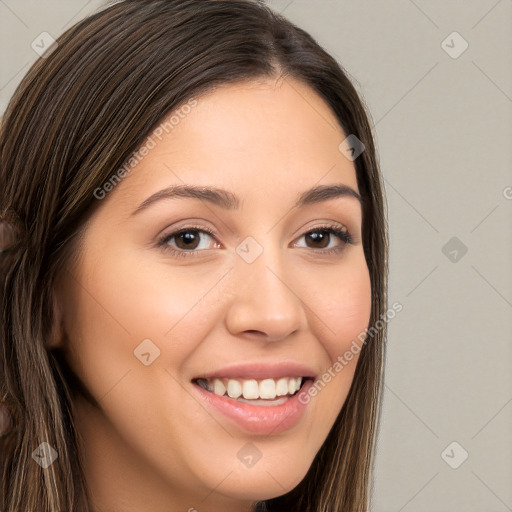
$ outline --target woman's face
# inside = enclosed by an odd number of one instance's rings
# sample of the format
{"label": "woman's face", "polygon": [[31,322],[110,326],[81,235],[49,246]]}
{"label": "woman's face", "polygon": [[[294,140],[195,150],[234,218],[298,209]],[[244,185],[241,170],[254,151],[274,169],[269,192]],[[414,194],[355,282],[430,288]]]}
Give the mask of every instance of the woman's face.
{"label": "woman's face", "polygon": [[[98,403],[96,407],[77,397],[78,428],[85,444],[85,468],[93,502],[102,510],[192,510],[205,511],[248,510],[253,502],[285,494],[302,480],[342,408],[352,382],[358,354],[339,370],[339,360],[370,322],[371,286],[361,240],[362,209],[359,199],[350,193],[310,192],[317,187],[347,187],[358,193],[354,163],[338,149],[345,136],[325,102],[306,86],[288,77],[281,83],[271,81],[230,85],[202,98],[157,138],[144,157],[103,200],[87,226],[79,263],[64,273],[59,294],[65,336],[61,340],[72,368]],[[331,375],[314,394],[305,391],[330,368]],[[302,400],[294,386],[303,376]],[[188,186],[202,191],[199,197],[191,197]],[[160,192],[178,186],[176,196]]]}

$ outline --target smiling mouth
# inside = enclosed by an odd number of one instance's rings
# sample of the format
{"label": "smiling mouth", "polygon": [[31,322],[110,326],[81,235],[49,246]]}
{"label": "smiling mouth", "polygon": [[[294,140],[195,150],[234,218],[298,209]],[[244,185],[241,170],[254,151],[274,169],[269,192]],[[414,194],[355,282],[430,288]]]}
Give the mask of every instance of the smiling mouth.
{"label": "smiling mouth", "polygon": [[230,398],[239,402],[249,403],[253,405],[279,405],[285,402],[290,398],[298,393],[307,380],[314,380],[309,377],[284,377],[277,379],[268,378],[264,379],[244,379],[222,378],[199,378],[192,381],[203,389],[216,395]]}

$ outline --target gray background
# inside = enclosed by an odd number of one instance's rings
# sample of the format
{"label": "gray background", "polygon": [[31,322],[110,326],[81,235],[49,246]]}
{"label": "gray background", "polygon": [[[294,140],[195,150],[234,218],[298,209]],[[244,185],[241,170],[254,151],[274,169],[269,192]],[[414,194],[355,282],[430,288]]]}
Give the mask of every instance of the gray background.
{"label": "gray background", "polygon": [[[403,311],[390,321],[384,407],[378,445],[372,510],[376,512],[413,512],[452,511],[499,512],[512,511],[512,231],[511,226],[512,210],[512,0],[453,1],[395,0],[386,2],[347,0],[273,0],[268,4],[308,31],[346,68],[370,110],[386,187],[391,248],[389,301],[403,304]],[[45,31],[55,37],[104,3],[99,0],[0,0],[0,113],[31,63],[39,57],[30,45]]]}

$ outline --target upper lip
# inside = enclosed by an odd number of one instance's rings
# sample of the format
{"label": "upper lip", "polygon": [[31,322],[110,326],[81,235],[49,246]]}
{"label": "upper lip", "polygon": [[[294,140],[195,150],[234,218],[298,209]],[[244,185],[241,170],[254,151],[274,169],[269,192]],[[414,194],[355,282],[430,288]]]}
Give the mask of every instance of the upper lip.
{"label": "upper lip", "polygon": [[191,380],[203,379],[222,378],[263,379],[270,378],[275,379],[286,377],[297,377],[314,378],[317,374],[310,366],[303,363],[295,362],[285,362],[265,363],[260,362],[256,363],[233,364],[221,369],[210,371],[195,377]]}

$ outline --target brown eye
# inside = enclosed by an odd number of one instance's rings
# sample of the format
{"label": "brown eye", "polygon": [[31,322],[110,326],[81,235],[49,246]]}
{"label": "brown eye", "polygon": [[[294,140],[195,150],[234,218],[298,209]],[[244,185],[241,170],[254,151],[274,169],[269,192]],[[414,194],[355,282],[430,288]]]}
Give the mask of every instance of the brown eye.
{"label": "brown eye", "polygon": [[208,240],[208,238],[216,240],[215,236],[212,232],[205,228],[187,227],[172,233],[165,235],[159,240],[158,245],[164,249],[165,251],[177,256],[193,256],[205,249],[208,249],[212,247],[212,242]]}
{"label": "brown eye", "polygon": [[[318,253],[323,254],[339,253],[343,251],[344,247],[348,244],[354,245],[354,241],[347,229],[341,229],[337,226],[321,226],[306,233],[300,238],[305,238],[306,242],[306,247],[312,249],[316,249]],[[333,247],[328,248],[333,238],[338,239],[338,244]]]}
{"label": "brown eye", "polygon": [[304,236],[308,239],[313,243],[313,248],[322,249],[326,248],[329,245],[331,233],[327,230],[317,230],[308,233]]}
{"label": "brown eye", "polygon": [[183,231],[177,234],[172,237],[176,240],[176,246],[180,249],[187,250],[196,249],[200,242],[200,236],[198,235],[199,231],[197,230],[186,230],[188,231]]}

